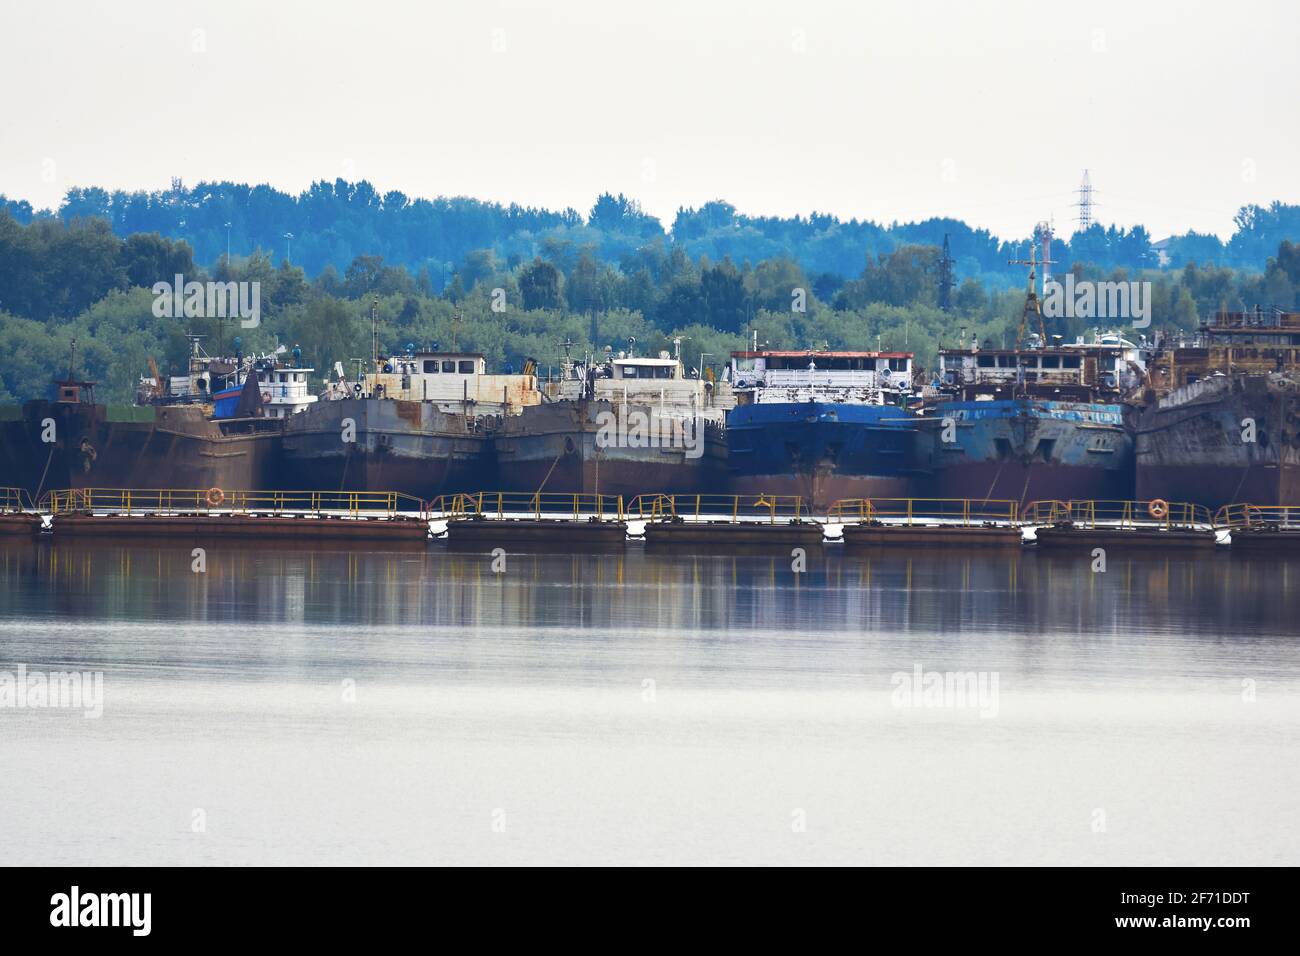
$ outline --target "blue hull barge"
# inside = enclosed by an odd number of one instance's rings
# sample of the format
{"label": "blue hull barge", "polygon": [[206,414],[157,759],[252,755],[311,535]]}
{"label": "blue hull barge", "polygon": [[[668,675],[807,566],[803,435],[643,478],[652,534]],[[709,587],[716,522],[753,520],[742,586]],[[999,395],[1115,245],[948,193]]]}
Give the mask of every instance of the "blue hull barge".
{"label": "blue hull barge", "polygon": [[924,442],[918,428],[919,418],[904,407],[911,385],[912,353],[862,352],[800,352],[757,351],[733,353],[731,375],[738,403],[727,417],[729,478],[733,493],[801,496],[806,507],[822,511],[841,498],[894,498],[911,496],[916,478],[924,476]]}
{"label": "blue hull barge", "polygon": [[1097,402],[1052,400],[1023,396],[1000,399],[944,402],[937,406],[925,429],[933,441],[934,470],[933,491],[934,497],[1027,502],[1044,499],[1132,500],[1133,494],[1134,466],[1133,439],[1125,427],[1123,405]]}

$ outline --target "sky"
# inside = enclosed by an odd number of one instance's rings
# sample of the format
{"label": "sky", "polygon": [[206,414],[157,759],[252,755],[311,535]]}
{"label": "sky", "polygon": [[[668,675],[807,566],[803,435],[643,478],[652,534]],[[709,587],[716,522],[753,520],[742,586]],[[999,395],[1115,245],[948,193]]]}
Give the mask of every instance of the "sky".
{"label": "sky", "polygon": [[1296,62],[1300,7],[1294,0],[1211,2],[867,2],[676,0],[577,2],[211,2],[144,0],[110,3],[0,0],[0,193],[53,209],[72,185],[131,190],[165,189],[172,178],[264,183],[296,193],[317,179],[360,179],[416,197],[454,195],[587,212],[600,192],[625,193],[670,226],[676,209],[724,198],[749,215],[831,214],[887,222],[951,215],[1005,237],[1023,236],[1043,218],[1070,232],[1084,168],[1096,189],[1094,218],[1109,225],[1145,224],[1156,239],[1191,229],[1228,236],[1236,210],[1246,203],[1300,202],[1300,77]]}

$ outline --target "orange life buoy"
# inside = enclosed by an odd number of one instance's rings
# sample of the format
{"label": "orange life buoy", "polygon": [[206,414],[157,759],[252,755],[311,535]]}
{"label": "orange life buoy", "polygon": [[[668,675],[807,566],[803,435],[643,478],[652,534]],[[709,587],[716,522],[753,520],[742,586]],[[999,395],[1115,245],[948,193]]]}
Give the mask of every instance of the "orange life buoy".
{"label": "orange life buoy", "polygon": [[1149,514],[1154,518],[1158,519],[1162,519],[1168,515],[1169,511],[1169,503],[1163,499],[1155,499],[1149,502],[1148,507]]}
{"label": "orange life buoy", "polygon": [[271,391],[263,391],[261,394],[261,399],[263,403],[270,403],[273,397]]}
{"label": "orange life buoy", "polygon": [[214,486],[207,491],[205,498],[208,505],[212,507],[218,506],[224,502],[225,498],[224,492],[218,487]]}

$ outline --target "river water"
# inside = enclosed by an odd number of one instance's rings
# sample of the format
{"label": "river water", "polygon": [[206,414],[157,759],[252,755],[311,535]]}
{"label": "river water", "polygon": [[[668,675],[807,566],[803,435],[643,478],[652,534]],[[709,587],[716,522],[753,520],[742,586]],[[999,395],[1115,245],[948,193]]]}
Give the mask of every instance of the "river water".
{"label": "river water", "polygon": [[1187,558],[1110,556],[1104,573],[1087,557],[940,551],[929,555],[852,557],[829,545],[796,574],[788,557],[652,554],[633,543],[625,555],[509,555],[495,572],[490,555],[448,553],[440,543],[401,552],[214,544],[197,572],[189,545],[136,541],[0,543],[0,673],[76,672],[102,673],[102,716],[74,706],[0,706],[0,841],[11,864],[193,863],[1300,864],[1300,561],[1254,560],[1222,553]]}

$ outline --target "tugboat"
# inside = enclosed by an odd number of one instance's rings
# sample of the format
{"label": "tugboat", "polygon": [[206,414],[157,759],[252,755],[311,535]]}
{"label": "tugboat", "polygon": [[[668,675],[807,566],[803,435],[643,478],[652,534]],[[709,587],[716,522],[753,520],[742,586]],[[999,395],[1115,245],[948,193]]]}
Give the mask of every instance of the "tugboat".
{"label": "tugboat", "polygon": [[[924,431],[929,438],[933,470],[930,493],[933,497],[978,500],[1011,500],[1022,504],[1039,499],[1131,500],[1134,494],[1133,409],[1122,398],[1143,382],[1142,348],[1114,333],[1096,336],[1091,343],[1062,344],[1059,335],[1049,344],[1045,338],[1032,261],[1026,300],[1015,349],[993,349],[972,340],[968,347],[940,349],[942,379],[938,386],[939,400],[926,407]],[[1026,336],[1027,325],[1036,318],[1040,332]]]}
{"label": "tugboat", "polygon": [[738,402],[727,418],[729,484],[734,493],[801,496],[808,507],[821,510],[845,498],[901,498],[913,495],[916,481],[927,473],[915,414],[907,408],[912,396],[913,353],[908,352],[756,350],[732,353],[730,374]]}
{"label": "tugboat", "polygon": [[1211,322],[1203,322],[1193,342],[1172,347],[1152,374],[1148,406],[1139,419],[1136,438],[1137,495],[1200,504],[1212,509],[1234,503],[1300,505],[1300,313],[1258,309],[1251,312],[1218,312]]}
{"label": "tugboat", "polygon": [[729,385],[695,370],[688,374],[680,358],[680,339],[675,341],[675,353],[661,352],[655,357],[635,355],[635,338],[629,338],[627,350],[616,355],[607,347],[603,362],[588,355],[582,362],[572,359],[572,343],[567,341],[558,381],[543,384],[541,404],[525,407],[518,416],[504,418],[493,439],[500,490],[517,492],[620,495],[628,500],[642,493],[718,493],[726,477],[725,416],[734,401]]}

